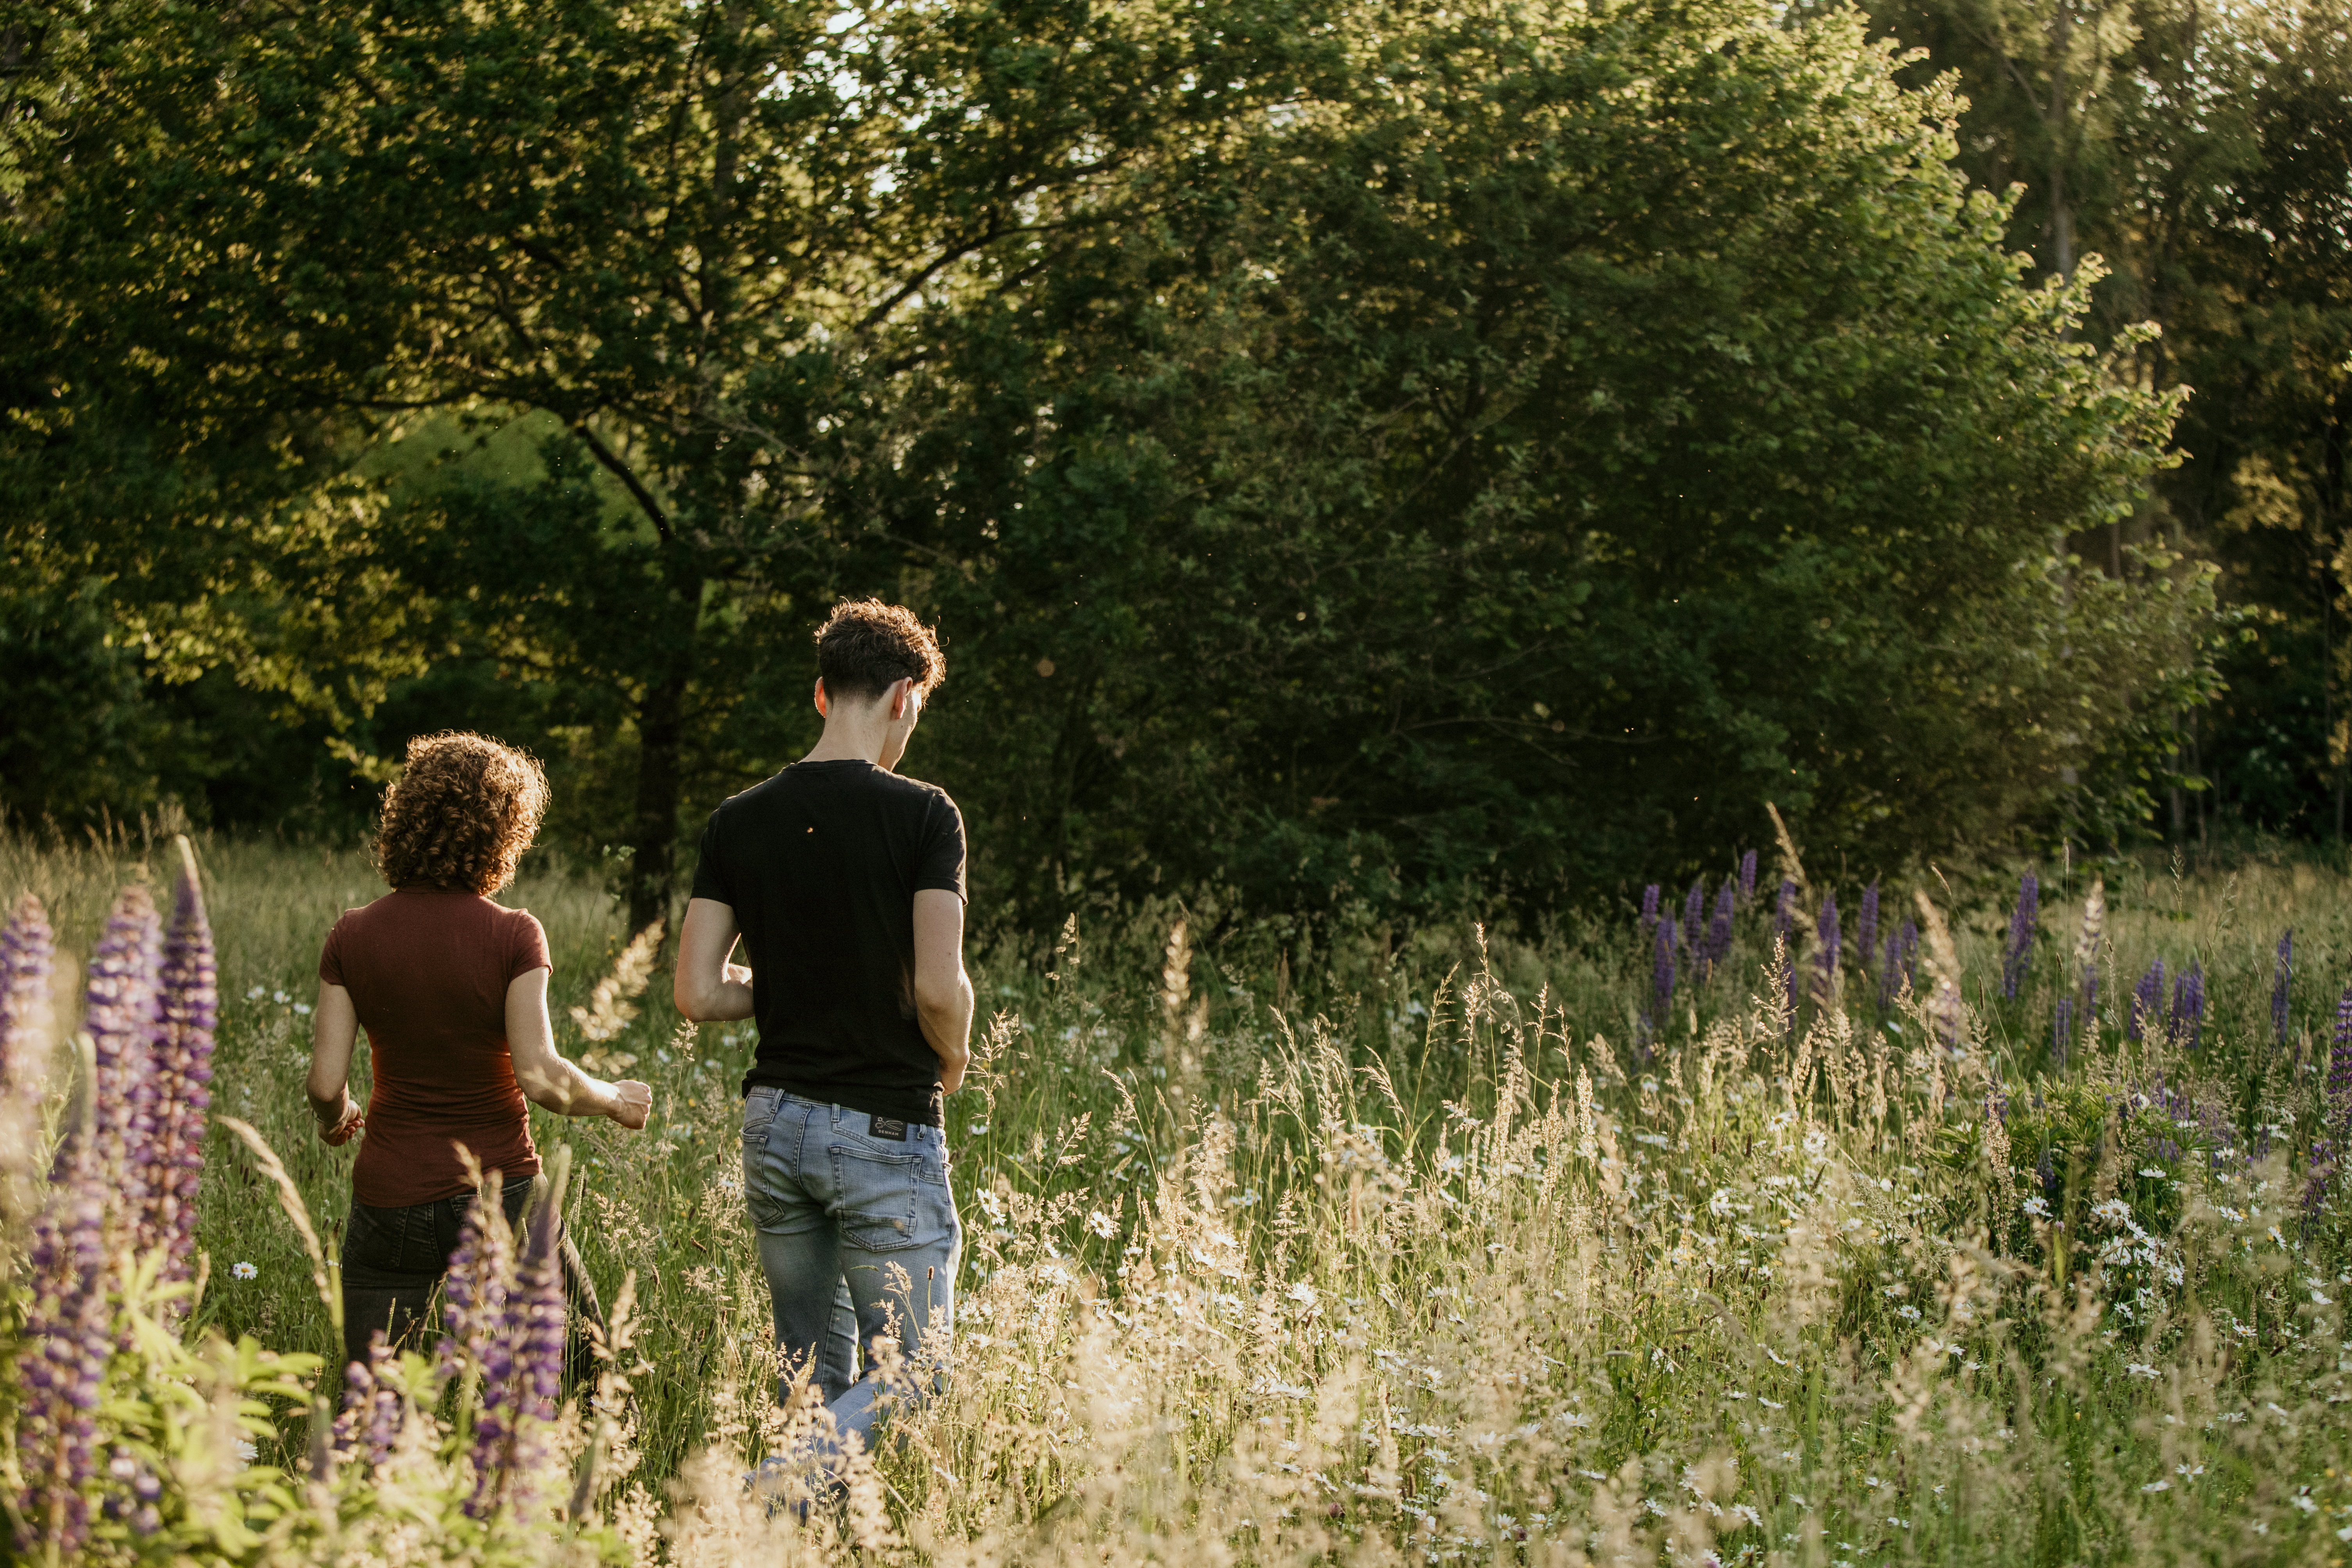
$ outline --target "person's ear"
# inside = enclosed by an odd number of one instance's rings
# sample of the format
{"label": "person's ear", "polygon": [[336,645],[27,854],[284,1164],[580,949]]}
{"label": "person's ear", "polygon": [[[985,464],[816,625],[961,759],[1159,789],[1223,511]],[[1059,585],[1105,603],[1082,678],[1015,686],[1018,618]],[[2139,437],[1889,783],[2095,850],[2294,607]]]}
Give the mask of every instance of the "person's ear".
{"label": "person's ear", "polygon": [[813,694],[813,701],[821,717],[829,718],[828,698],[823,678],[819,677],[814,683]]}
{"label": "person's ear", "polygon": [[913,701],[913,690],[911,679],[902,678],[892,685],[892,700],[889,717],[892,722],[901,721],[908,716]]}

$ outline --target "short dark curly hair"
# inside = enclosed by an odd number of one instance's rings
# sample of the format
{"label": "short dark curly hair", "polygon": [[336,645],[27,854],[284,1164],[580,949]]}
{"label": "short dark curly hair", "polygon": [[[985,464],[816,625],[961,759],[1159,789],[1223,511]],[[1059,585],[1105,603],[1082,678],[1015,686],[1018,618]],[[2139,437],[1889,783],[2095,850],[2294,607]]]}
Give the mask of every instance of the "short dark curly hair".
{"label": "short dark curly hair", "polygon": [[870,598],[839,602],[816,634],[819,672],[828,694],[835,699],[872,700],[901,678],[912,680],[919,694],[927,695],[945,679],[944,659],[935,634],[905,607]]}
{"label": "short dark curly hair", "polygon": [[416,738],[407,745],[404,773],[385,794],[374,851],[375,863],[394,889],[421,887],[488,894],[507,886],[539,828],[550,795],[541,764],[527,753],[479,734],[450,731]]}

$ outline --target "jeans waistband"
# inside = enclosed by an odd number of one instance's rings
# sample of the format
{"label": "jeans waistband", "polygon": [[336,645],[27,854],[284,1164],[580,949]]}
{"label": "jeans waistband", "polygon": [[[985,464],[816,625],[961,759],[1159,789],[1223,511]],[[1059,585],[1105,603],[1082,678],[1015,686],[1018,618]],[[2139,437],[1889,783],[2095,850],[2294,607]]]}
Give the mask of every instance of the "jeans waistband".
{"label": "jeans waistband", "polygon": [[823,1101],[769,1084],[754,1085],[744,1094],[747,1104],[763,1097],[773,1101],[780,1112],[788,1106],[825,1114],[835,1127],[848,1127],[861,1134],[891,1142],[935,1142],[945,1148],[944,1128],[921,1121],[911,1121],[865,1111],[833,1102]]}

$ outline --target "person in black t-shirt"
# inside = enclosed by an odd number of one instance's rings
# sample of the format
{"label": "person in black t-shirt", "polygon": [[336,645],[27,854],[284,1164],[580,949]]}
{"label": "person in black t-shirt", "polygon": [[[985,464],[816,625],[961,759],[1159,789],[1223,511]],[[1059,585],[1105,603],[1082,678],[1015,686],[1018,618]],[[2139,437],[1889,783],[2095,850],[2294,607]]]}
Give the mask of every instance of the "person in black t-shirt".
{"label": "person in black t-shirt", "polygon": [[[974,996],[961,961],[966,851],[961,814],[943,790],[895,773],[927,696],[944,676],[936,638],[906,609],[869,600],[840,604],[817,634],[816,707],[826,721],[820,742],[800,762],[719,805],[707,824],[681,937],[674,1000],[694,1021],[757,1018],[758,1050],[743,1082],[743,1180],[781,1346],[792,1360],[779,1390],[803,1366],[822,1389],[838,1432],[868,1443],[883,1394],[915,1396],[935,1381],[951,1335],[961,1226],[949,1186],[942,1100],[958,1088],[967,1063]],[[895,1390],[856,1370],[856,1349],[894,1332],[912,1378]],[[740,940],[748,963],[730,962]]]}

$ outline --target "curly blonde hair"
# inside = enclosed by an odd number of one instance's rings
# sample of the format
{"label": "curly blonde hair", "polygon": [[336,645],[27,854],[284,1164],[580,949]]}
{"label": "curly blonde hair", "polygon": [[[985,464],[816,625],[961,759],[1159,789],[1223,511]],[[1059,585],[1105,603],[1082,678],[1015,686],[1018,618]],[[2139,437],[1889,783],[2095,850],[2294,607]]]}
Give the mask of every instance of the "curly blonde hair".
{"label": "curly blonde hair", "polygon": [[374,851],[375,864],[393,888],[425,887],[488,895],[508,885],[536,833],[549,799],[541,765],[529,754],[478,734],[452,731],[420,737],[408,742],[403,774],[386,792]]}

